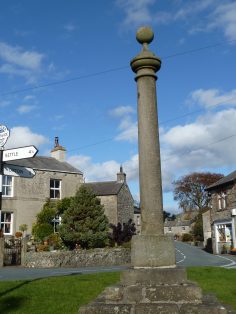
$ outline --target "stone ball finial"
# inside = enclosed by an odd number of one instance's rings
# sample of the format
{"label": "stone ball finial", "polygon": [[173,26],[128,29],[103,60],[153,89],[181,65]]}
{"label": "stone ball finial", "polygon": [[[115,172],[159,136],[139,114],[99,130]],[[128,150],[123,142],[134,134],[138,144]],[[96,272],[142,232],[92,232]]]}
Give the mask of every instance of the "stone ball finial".
{"label": "stone ball finial", "polygon": [[142,27],[140,27],[137,32],[136,34],[136,38],[139,43],[142,44],[146,43],[147,44],[151,43],[154,37],[154,34],[151,28],[146,26]]}

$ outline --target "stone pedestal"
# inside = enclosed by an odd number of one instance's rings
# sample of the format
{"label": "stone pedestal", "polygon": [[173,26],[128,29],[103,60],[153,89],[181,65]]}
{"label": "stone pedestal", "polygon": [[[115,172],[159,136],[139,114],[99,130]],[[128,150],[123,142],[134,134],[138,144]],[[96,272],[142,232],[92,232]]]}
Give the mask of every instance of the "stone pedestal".
{"label": "stone pedestal", "polygon": [[141,267],[145,268],[154,267],[175,267],[175,251],[173,239],[172,237],[163,235],[137,235],[132,238],[131,261],[131,265],[135,267]]}
{"label": "stone pedestal", "polygon": [[194,283],[187,281],[185,269],[179,268],[152,268],[150,269],[135,269],[126,271],[122,273],[120,283],[114,286],[106,288],[104,292],[93,302],[86,306],[80,308],[79,314],[159,314],[175,314],[179,313],[186,314],[222,314],[231,313],[212,296],[203,297],[201,289]]}

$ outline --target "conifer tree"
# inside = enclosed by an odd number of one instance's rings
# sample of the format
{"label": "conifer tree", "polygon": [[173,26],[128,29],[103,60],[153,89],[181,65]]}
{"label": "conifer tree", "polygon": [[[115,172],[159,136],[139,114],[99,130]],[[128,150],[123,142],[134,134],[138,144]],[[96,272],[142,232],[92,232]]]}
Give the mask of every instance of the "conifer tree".
{"label": "conifer tree", "polygon": [[104,247],[108,242],[108,231],[109,227],[108,220],[104,213],[104,208],[101,204],[100,199],[95,196],[90,190],[83,186],[76,192],[76,194],[71,200],[70,207],[64,211],[62,218],[62,223],[59,227],[59,233],[63,241],[69,249],[74,249],[78,245],[84,248],[89,249],[87,248]]}

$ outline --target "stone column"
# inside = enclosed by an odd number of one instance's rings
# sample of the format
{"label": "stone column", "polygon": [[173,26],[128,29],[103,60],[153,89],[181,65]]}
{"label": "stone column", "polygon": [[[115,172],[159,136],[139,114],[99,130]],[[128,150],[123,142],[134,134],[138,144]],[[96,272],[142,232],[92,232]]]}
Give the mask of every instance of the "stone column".
{"label": "stone column", "polygon": [[140,198],[142,224],[141,225],[141,236],[133,236],[132,245],[131,262],[134,267],[148,267],[171,266],[175,266],[175,254],[173,240],[168,236],[164,236],[163,210],[162,191],[160,152],[157,111],[156,82],[157,77],[156,72],[161,68],[161,60],[149,50],[148,44],[152,42],[154,35],[152,31],[149,27],[141,27],[138,31],[136,37],[137,41],[142,45],[142,50],[131,62],[131,68],[136,74],[138,101],[138,126],[139,160]]}

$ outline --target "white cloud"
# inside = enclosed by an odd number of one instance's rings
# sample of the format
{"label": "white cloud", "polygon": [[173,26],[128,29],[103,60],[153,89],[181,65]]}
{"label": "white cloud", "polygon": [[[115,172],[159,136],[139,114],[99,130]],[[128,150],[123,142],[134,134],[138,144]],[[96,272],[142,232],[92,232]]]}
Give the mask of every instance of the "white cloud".
{"label": "white cloud", "polygon": [[115,117],[119,117],[127,114],[131,114],[135,112],[133,108],[130,106],[121,106],[117,107],[114,109],[110,111],[110,114]]}
{"label": "white cloud", "polygon": [[214,107],[222,105],[231,105],[235,106],[236,104],[236,89],[231,90],[233,91],[227,92],[221,92],[217,89],[209,89],[207,90],[199,89],[192,92],[188,101],[188,102],[193,103],[195,103],[207,108]]}
{"label": "white cloud", "polygon": [[77,28],[75,24],[70,22],[68,23],[65,25],[64,24],[64,29],[69,32],[72,32],[76,30]]}
{"label": "white cloud", "polygon": [[33,51],[24,51],[21,47],[15,46],[14,47],[7,44],[3,42],[0,42],[0,58],[4,61],[10,64],[13,64],[22,68],[24,68],[32,70],[36,70],[40,68],[41,66],[42,60],[44,57],[44,55],[40,53]]}
{"label": "white cloud", "polygon": [[18,107],[17,110],[20,114],[23,114],[28,113],[34,110],[35,108],[36,110],[36,106],[34,105],[22,105]]}
{"label": "white cloud", "polygon": [[212,171],[217,171],[218,168],[221,168],[235,165],[235,159],[236,149],[234,144],[236,139],[235,125],[236,117],[236,109],[231,109],[227,110],[223,110],[217,113],[209,113],[200,117],[195,122],[188,124],[175,126],[161,135],[161,145],[163,180],[164,189],[167,191],[172,189],[171,182],[179,176],[185,173],[196,171],[203,171],[207,170]]}
{"label": "white cloud", "polygon": [[[120,169],[120,165],[117,161],[113,160],[106,161],[102,163],[93,163],[91,157],[82,155],[76,155],[68,158],[68,162],[83,172],[86,182],[101,181],[116,181],[116,176]],[[127,180],[137,180],[138,172],[138,155],[133,155],[130,160],[125,161],[122,165],[123,165],[123,169],[127,176]]]}
{"label": "white cloud", "polygon": [[110,113],[113,117],[117,117],[121,119],[118,128],[121,132],[114,138],[117,140],[123,140],[132,142],[137,140],[138,131],[137,128],[137,122],[133,120],[133,119],[132,115],[135,113],[134,109],[130,106],[120,106],[110,111]]}
{"label": "white cloud", "polygon": [[[126,123],[127,123],[127,120],[126,122],[125,121],[126,127],[115,137],[116,140],[121,141],[128,141],[132,142],[137,141],[138,135],[138,130],[137,123],[135,122],[131,122],[128,126]],[[121,121],[121,125],[125,122],[123,121],[122,123]]]}
{"label": "white cloud", "polygon": [[10,131],[10,136],[6,144],[7,149],[8,148],[12,148],[30,145],[35,145],[38,149],[41,145],[49,143],[49,140],[45,136],[35,133],[32,132],[29,127],[21,126],[16,126],[18,127],[13,127]]}
{"label": "white cloud", "polygon": [[211,29],[216,29],[218,28],[222,30],[227,38],[230,40],[235,40],[236,38],[236,1],[230,2],[227,1],[226,3],[222,3],[217,7],[216,7],[211,16],[210,15],[211,20],[208,26]]}
{"label": "white cloud", "polygon": [[149,7],[155,3],[155,0],[117,0],[116,2],[119,7],[124,10],[125,14],[125,18],[123,24],[126,26],[135,26],[147,23],[150,23],[152,20],[152,16],[151,11]]}

